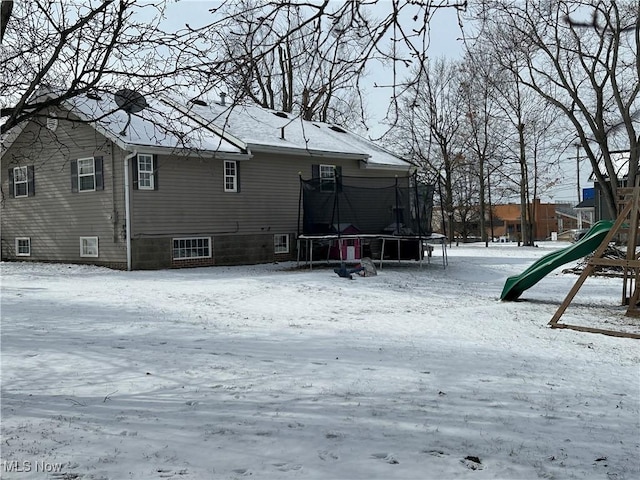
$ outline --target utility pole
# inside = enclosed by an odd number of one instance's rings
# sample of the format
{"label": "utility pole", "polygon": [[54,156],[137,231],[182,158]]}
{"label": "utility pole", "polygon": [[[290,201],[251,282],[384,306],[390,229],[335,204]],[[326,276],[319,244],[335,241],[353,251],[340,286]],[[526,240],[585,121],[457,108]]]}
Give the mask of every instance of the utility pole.
{"label": "utility pole", "polygon": [[491,236],[491,242],[493,242],[494,236],[493,214],[492,211],[491,190],[490,181],[490,175],[489,164],[487,167],[487,183],[489,210],[489,216]]}
{"label": "utility pole", "polygon": [[580,155],[579,157],[581,144],[577,141],[575,145],[576,147],[576,157],[577,179],[577,200],[579,204],[581,201],[580,174]]}
{"label": "utility pole", "polygon": [[[581,144],[577,141],[575,145],[576,147],[576,157],[577,179],[577,199],[578,205],[581,201],[580,175],[580,156],[579,156]],[[582,230],[582,214],[580,211],[576,211],[577,217],[577,228]]]}

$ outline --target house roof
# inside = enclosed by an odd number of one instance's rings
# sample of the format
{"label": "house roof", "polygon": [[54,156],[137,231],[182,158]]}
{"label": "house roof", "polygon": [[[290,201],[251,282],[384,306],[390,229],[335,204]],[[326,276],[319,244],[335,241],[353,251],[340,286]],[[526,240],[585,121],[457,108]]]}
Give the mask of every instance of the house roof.
{"label": "house roof", "polygon": [[555,205],[556,214],[561,215],[574,217],[576,216],[575,209],[573,205],[569,203],[560,203]]}
{"label": "house roof", "polygon": [[[611,158],[613,165],[614,169],[618,179],[624,178],[628,175],[629,167],[630,156],[630,152],[615,152],[611,154]],[[598,162],[598,167],[600,171],[605,178],[608,178],[609,176],[606,170],[603,159]],[[590,181],[595,181],[595,175],[593,171],[589,178]]]}
{"label": "house roof", "polygon": [[255,151],[271,152],[323,157],[341,157],[361,159],[367,166],[376,167],[386,166],[398,169],[409,169],[411,164],[370,141],[339,126],[315,121],[307,121],[296,115],[267,109],[256,105],[223,105],[219,103],[211,103],[204,105],[192,102],[178,103],[175,99],[163,98],[167,103],[174,106],[186,115],[197,119],[210,127],[213,126],[225,134],[241,140],[248,150]]}
{"label": "house roof", "polygon": [[595,198],[589,198],[584,200],[579,203],[574,207],[576,210],[583,209],[594,209],[595,207]]}
{"label": "house roof", "polygon": [[[203,127],[193,120],[184,116],[181,112],[154,98],[145,98],[147,105],[141,112],[128,114],[119,108],[114,97],[110,95],[99,96],[88,96],[82,95],[62,102],[61,111],[57,112],[61,118],[71,115],[72,117],[88,123],[124,150],[162,151],[178,154],[194,154],[204,156],[232,157],[238,159],[242,157],[250,158],[247,152],[237,145]],[[24,122],[8,131],[3,132],[0,140],[2,144],[1,157],[19,135],[27,124]],[[51,93],[43,93],[44,97],[54,95]],[[67,113],[62,114],[65,109]]]}
{"label": "house roof", "polygon": [[130,150],[140,147],[167,149],[175,151],[192,151],[223,154],[246,154],[245,150],[200,125],[177,110],[154,98],[145,98],[148,107],[139,112],[128,114],[119,108],[113,97],[89,98],[83,95],[70,100],[71,110],[83,119],[98,119],[91,123],[95,128],[110,138],[123,149]]}
{"label": "house roof", "polygon": [[[145,97],[146,107],[139,112],[128,114],[119,108],[113,95],[96,96],[79,96],[65,102],[64,107],[92,126],[123,149],[131,151],[136,149],[169,151],[176,154],[214,155],[219,157],[250,158],[253,152],[260,152],[334,159],[339,158],[360,160],[364,168],[385,168],[397,170],[408,170],[412,167],[411,163],[360,136],[335,125],[320,122],[303,120],[298,116],[266,109],[256,105],[223,105],[216,103],[201,105],[177,96]],[[4,151],[8,148],[17,135],[7,135],[2,142]]]}
{"label": "house roof", "polygon": [[[26,122],[22,122],[13,128],[7,131],[3,129],[0,133],[0,158],[8,148],[18,137],[22,132],[25,126],[26,126]],[[0,119],[0,127],[4,123],[4,119]]]}

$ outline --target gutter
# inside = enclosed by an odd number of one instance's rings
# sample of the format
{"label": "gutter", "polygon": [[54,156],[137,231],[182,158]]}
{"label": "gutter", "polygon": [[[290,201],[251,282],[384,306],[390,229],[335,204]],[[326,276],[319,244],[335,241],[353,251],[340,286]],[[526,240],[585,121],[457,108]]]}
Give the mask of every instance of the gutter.
{"label": "gutter", "polygon": [[251,159],[252,155],[250,149],[245,153],[225,152],[218,150],[207,150],[189,149],[178,147],[160,147],[151,145],[123,143],[121,149],[129,151],[137,151],[145,153],[183,157],[213,158],[217,159],[243,161]]}
{"label": "gutter", "polygon": [[382,164],[373,163],[365,161],[360,162],[360,168],[363,169],[379,170],[402,171],[412,172],[416,170],[415,166],[407,162],[407,165]]}
{"label": "gutter", "polygon": [[127,271],[132,271],[131,241],[131,220],[130,197],[129,161],[132,158],[137,156],[137,150],[135,150],[124,157],[124,179],[125,201],[125,216],[126,238]]}

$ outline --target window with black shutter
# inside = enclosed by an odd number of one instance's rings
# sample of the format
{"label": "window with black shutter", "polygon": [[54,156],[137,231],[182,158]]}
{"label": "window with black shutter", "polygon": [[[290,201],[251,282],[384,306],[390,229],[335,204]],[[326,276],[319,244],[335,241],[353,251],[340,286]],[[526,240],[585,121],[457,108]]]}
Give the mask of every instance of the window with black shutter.
{"label": "window with black shutter", "polygon": [[9,190],[9,195],[14,198],[27,197],[35,196],[35,173],[34,166],[20,166],[11,168],[8,170]]}
{"label": "window with black shutter", "polygon": [[83,158],[71,161],[70,169],[71,175],[71,188],[73,193],[100,190],[104,190],[103,157],[98,156],[94,157]]}
{"label": "window with black shutter", "polygon": [[336,165],[319,165],[320,190],[324,192],[332,192],[336,191]]}

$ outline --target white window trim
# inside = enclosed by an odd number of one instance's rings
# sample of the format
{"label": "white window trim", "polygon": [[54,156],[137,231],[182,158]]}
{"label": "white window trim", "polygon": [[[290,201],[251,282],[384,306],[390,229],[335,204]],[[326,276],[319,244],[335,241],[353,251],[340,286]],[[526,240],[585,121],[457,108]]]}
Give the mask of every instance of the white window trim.
{"label": "white window trim", "polygon": [[[80,237],[80,257],[98,258],[99,254],[99,244],[98,237],[96,236],[92,236],[90,237]],[[86,240],[95,240],[96,253],[94,254],[86,253],[84,252],[84,248],[83,241],[85,241]]]}
{"label": "white window trim", "polygon": [[[31,256],[31,242],[30,237],[16,237],[15,240],[15,250],[16,256]],[[28,243],[29,252],[27,253],[20,253],[19,246],[19,242],[21,241],[25,241],[25,239]]]}
{"label": "white window trim", "polygon": [[[13,188],[14,198],[28,197],[29,193],[29,188],[28,167],[26,166],[17,166],[19,167],[14,167],[13,172],[13,184],[14,182]],[[17,186],[22,184],[26,185],[25,186],[25,194],[21,195],[18,195],[17,192],[18,191]],[[24,180],[18,181],[17,178],[17,171],[24,171]]]}
{"label": "white window trim", "polygon": [[[77,160],[78,176],[78,192],[87,192],[96,191],[96,176],[95,157],[88,157],[86,158],[82,158]],[[93,174],[80,174],[80,163],[91,159],[93,167]],[[81,178],[85,177],[89,177],[89,176],[93,177],[93,189],[83,189],[82,186]]]}
{"label": "white window trim", "polygon": [[[224,173],[223,177],[224,183],[224,192],[238,192],[238,175],[237,162],[233,160],[225,160],[223,165]],[[227,164],[233,164],[234,168],[234,175],[227,175]],[[227,179],[233,178],[233,187],[228,189],[227,185]]]}
{"label": "white window trim", "polygon": [[[153,155],[149,154],[138,154],[137,158],[137,162],[136,162],[138,170],[138,190],[154,190],[155,184],[155,175],[153,169],[154,168],[153,161]],[[140,170],[140,157],[148,157],[151,161],[151,171],[144,171]],[[142,172],[143,173],[150,173],[150,185],[142,185],[140,182]]]}
{"label": "white window trim", "polygon": [[[274,234],[274,254],[288,254],[290,250],[290,247],[289,234]],[[282,248],[279,244],[279,240],[283,239],[281,238],[285,238],[285,245],[283,250],[279,250],[278,248]]]}
{"label": "white window trim", "polygon": [[[319,167],[319,171],[321,187],[321,191],[335,191],[336,177],[336,169],[335,165],[331,165],[321,164]],[[331,172],[331,177],[323,176],[323,170],[325,171],[330,170]]]}
{"label": "white window trim", "polygon": [[[212,258],[212,244],[211,237],[177,237],[172,239],[172,259],[177,261],[186,260],[208,258]],[[180,257],[174,255],[175,248],[174,247],[174,242],[184,240],[200,240],[200,239],[208,241],[208,254],[204,256],[194,256]]]}

